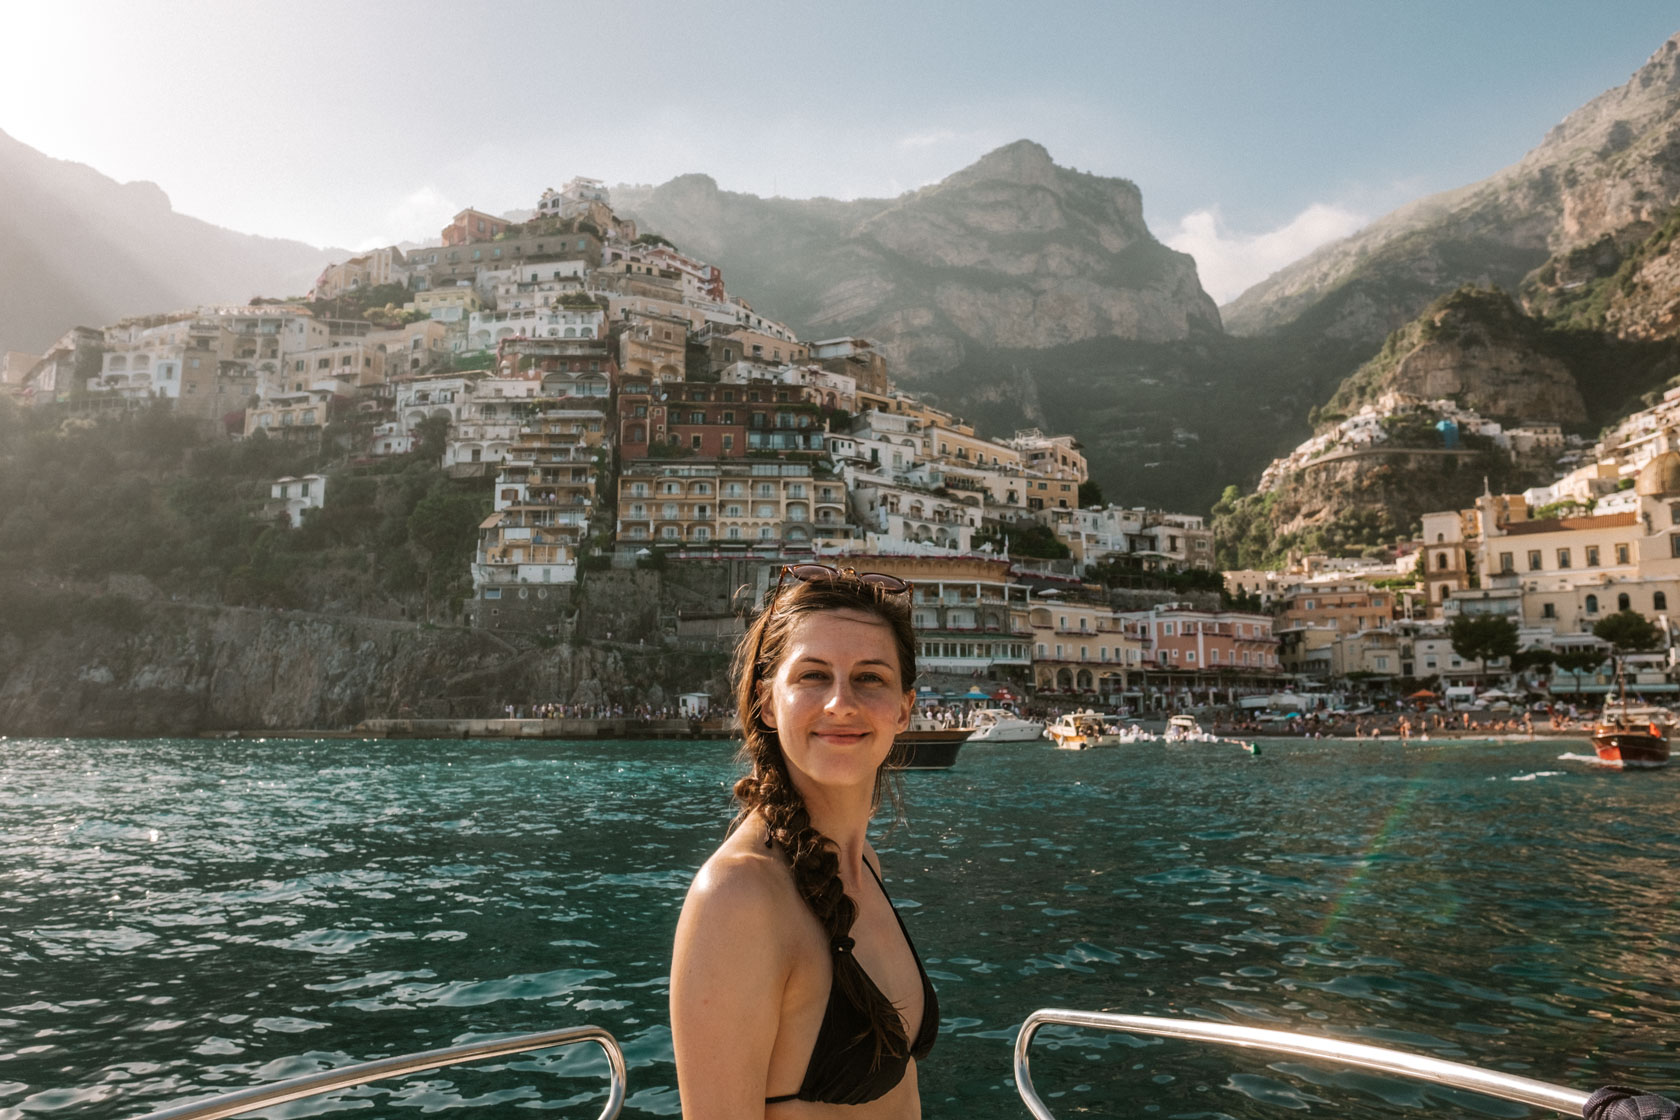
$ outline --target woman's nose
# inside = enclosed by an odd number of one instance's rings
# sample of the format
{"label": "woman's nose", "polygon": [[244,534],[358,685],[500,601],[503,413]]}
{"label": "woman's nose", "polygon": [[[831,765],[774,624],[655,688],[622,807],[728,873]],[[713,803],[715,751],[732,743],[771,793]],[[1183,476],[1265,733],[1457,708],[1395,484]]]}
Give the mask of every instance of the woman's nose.
{"label": "woman's nose", "polygon": [[842,678],[837,678],[825,703],[825,708],[831,710],[849,710],[856,707],[856,695],[851,682]]}

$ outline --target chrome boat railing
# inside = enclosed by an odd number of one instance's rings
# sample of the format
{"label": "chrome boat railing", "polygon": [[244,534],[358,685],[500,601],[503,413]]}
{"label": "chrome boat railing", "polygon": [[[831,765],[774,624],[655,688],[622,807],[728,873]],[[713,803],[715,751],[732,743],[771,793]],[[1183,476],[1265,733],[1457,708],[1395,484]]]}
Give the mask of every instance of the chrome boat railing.
{"label": "chrome boat railing", "polygon": [[627,1068],[620,1046],[608,1031],[592,1025],[527,1034],[375,1060],[245,1089],[149,1113],[138,1120],[222,1120],[286,1102],[423,1071],[584,1042],[595,1042],[604,1050],[610,1067],[609,1097],[598,1120],[612,1120],[619,1114],[626,1096]]}
{"label": "chrome boat railing", "polygon": [[1197,1041],[1303,1056],[1386,1072],[1579,1116],[1589,1094],[1532,1079],[1390,1049],[1312,1035],[1195,1020],[1045,1008],[1029,1015],[1017,1035],[1014,1052],[1014,1074],[1019,1093],[1035,1120],[1056,1120],[1033,1087],[1028,1054],[1032,1038],[1042,1026],[1059,1025]]}

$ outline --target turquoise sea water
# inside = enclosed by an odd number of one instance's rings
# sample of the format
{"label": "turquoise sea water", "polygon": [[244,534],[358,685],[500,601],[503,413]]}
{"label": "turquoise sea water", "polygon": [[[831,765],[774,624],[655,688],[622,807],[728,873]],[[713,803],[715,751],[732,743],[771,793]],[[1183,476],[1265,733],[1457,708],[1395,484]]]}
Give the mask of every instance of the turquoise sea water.
{"label": "turquoise sea water", "polygon": [[[1026,1013],[1045,1005],[1177,1015],[1336,1034],[1588,1088],[1611,1079],[1670,1090],[1680,1087],[1680,770],[1622,775],[1558,757],[1585,744],[1274,742],[1258,758],[1208,744],[1063,753],[1042,745],[967,747],[954,771],[905,775],[906,823],[878,837],[888,881],[939,989],[943,1032],[921,1075],[926,1116],[1025,1117],[1009,1074],[1012,1035]],[[4,741],[0,749],[0,1117],[128,1117],[189,1098],[340,1064],[485,1037],[593,1022],[615,1033],[630,1061],[629,1117],[678,1113],[665,1003],[670,937],[691,872],[722,836],[735,769],[728,743],[647,743]],[[1522,1117],[1522,1108],[1277,1058],[1109,1035],[1048,1032],[1034,1054],[1035,1083],[1059,1116],[1382,1116],[1404,1111]],[[359,1115],[594,1116],[604,1096],[604,1063],[585,1047],[379,1085],[331,1102],[299,1102],[269,1115],[312,1115],[353,1106]]]}

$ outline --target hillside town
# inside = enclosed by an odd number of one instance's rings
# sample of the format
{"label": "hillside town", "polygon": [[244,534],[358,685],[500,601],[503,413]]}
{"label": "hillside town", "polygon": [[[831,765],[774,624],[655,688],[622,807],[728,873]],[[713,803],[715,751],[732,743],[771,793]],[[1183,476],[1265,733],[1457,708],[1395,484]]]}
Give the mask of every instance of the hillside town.
{"label": "hillside town", "polygon": [[[1668,389],[1656,403],[1613,424],[1596,444],[1559,438],[1553,426],[1487,431],[1509,455],[1546,455],[1559,477],[1550,484],[1504,495],[1487,492],[1470,508],[1426,513],[1418,540],[1401,544],[1391,557],[1359,558],[1299,557],[1283,571],[1225,571],[1227,589],[1274,612],[1283,668],[1299,680],[1360,683],[1366,689],[1393,690],[1428,680],[1464,691],[1491,678],[1531,693],[1591,702],[1613,688],[1609,644],[1594,631],[1610,616],[1631,610],[1655,624],[1658,638],[1650,650],[1625,652],[1629,687],[1654,698],[1677,692],[1671,604],[1680,593],[1680,389]],[[1354,417],[1316,439],[1302,461],[1334,449],[1354,428],[1381,431],[1380,417],[1423,413],[1448,445],[1459,426],[1475,432],[1475,419],[1446,403],[1403,400],[1396,396],[1369,410],[1379,421]],[[1516,655],[1486,659],[1466,657],[1455,651],[1448,632],[1455,618],[1498,617],[1514,628]],[[1274,479],[1291,468],[1280,458],[1268,473]]]}
{"label": "hillside town", "polygon": [[[1313,463],[1431,446],[1448,455],[1486,447],[1562,475],[1553,484],[1423,516],[1420,536],[1374,557],[1294,556],[1284,570],[1216,572],[1213,535],[1202,516],[1100,503],[1077,438],[1027,429],[999,437],[895,387],[886,355],[867,337],[804,339],[727,290],[722,272],[616,213],[603,183],[582,177],[544,192],[524,220],[463,209],[429,246],[371,250],[325,268],[307,297],[198,308],[70,329],[45,355],[6,353],[0,379],[13,401],[91,416],[165,406],[232,440],[280,439],[360,462],[416,453],[433,430],[450,477],[482,480],[490,494],[460,619],[481,630],[564,636],[590,571],[723,563],[745,591],[723,609],[677,611],[667,637],[726,644],[787,562],[887,569],[912,580],[924,671],[950,688],[1059,705],[1094,701],[1136,711],[1235,703],[1282,690],[1381,697],[1427,683],[1446,690],[1496,678],[1558,696],[1580,696],[1610,687],[1597,620],[1631,608],[1668,627],[1668,599],[1680,591],[1680,390],[1618,424],[1593,448],[1550,423],[1505,427],[1453,402],[1388,393],[1271,464],[1259,490]],[[1455,649],[1448,628],[1462,615],[1494,615],[1515,622],[1525,658],[1474,659]],[[295,528],[332,501],[332,471],[274,480],[263,513]],[[1635,657],[1635,685],[1647,691],[1674,691],[1667,649]]]}
{"label": "hillside town", "polygon": [[[724,564],[750,592],[723,610],[679,612],[669,638],[727,640],[785,563],[801,561],[890,570],[912,580],[924,673],[951,686],[1152,708],[1221,701],[1272,688],[1282,669],[1270,615],[1220,606],[1211,533],[1201,516],[1091,502],[1087,462],[1075,437],[1027,429],[998,437],[894,387],[887,359],[869,338],[803,339],[726,289],[722,272],[616,213],[603,183],[581,177],[543,193],[524,221],[464,209],[430,246],[378,249],[326,267],[306,298],[198,308],[71,330],[44,355],[6,354],[3,382],[14,400],[91,416],[165,406],[235,440],[278,439],[343,454],[349,463],[417,452],[428,430],[442,430],[441,467],[456,478],[485,480],[493,506],[481,525],[463,621],[486,630],[563,636],[576,616],[576,592],[594,570]],[[332,471],[274,480],[264,514],[296,527],[333,501]],[[1202,575],[1200,594],[1174,594],[1169,577]],[[1131,594],[1113,594],[1092,573],[1124,573]]]}

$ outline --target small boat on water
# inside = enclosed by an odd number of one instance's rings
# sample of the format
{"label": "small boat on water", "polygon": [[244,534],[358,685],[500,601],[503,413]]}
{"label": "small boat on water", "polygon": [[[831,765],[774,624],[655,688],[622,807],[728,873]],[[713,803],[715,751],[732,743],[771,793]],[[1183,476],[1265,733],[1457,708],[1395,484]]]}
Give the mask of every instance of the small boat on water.
{"label": "small boat on water", "polygon": [[1193,716],[1181,714],[1170,716],[1164,735],[1164,741],[1170,743],[1197,742],[1222,742],[1220,737],[1204,730]]}
{"label": "small boat on water", "polygon": [[1058,748],[1076,750],[1115,745],[1125,741],[1119,728],[1111,724],[1109,717],[1091,710],[1080,710],[1059,717],[1045,728],[1043,734],[1054,742]]}
{"label": "small boat on water", "polygon": [[970,717],[972,732],[967,741],[974,744],[985,743],[1028,742],[1037,741],[1043,738],[1046,724],[1041,720],[1026,719],[1007,709],[1001,708],[982,708],[973,712]]}
{"label": "small boat on water", "polygon": [[1672,719],[1671,713],[1659,707],[1628,702],[1624,674],[1618,661],[1616,676],[1615,698],[1607,699],[1603,711],[1592,732],[1591,741],[1600,764],[1621,769],[1652,769],[1667,766],[1670,755],[1668,726]]}
{"label": "small boat on water", "polygon": [[960,747],[970,738],[971,728],[945,726],[934,720],[919,716],[913,718],[909,727],[896,737],[893,755],[893,764],[897,769],[914,770],[948,769],[956,763]]}

